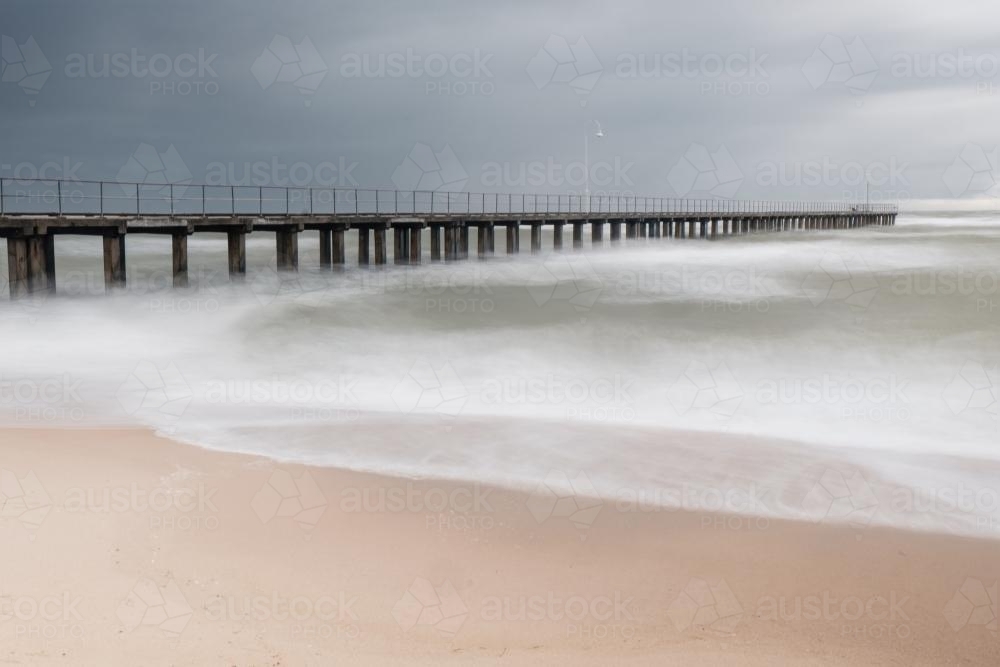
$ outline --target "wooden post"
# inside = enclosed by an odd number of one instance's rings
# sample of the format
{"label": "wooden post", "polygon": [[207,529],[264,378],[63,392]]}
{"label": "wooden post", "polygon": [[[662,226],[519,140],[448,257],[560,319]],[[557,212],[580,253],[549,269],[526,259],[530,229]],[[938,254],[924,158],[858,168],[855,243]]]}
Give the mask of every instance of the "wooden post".
{"label": "wooden post", "polygon": [[336,265],[343,266],[346,262],[345,228],[338,227],[331,230],[331,262]]}
{"label": "wooden post", "polygon": [[172,235],[172,262],[173,284],[174,288],[185,288],[189,286],[188,271],[188,235],[186,231],[181,233],[176,233]]}
{"label": "wooden post", "polygon": [[8,273],[10,298],[14,299],[26,296],[29,290],[28,245],[27,238],[7,238],[8,266]]}
{"label": "wooden post", "polygon": [[460,259],[468,259],[469,253],[469,225],[467,221],[463,221],[460,225],[459,230],[459,255]]}
{"label": "wooden post", "polygon": [[538,223],[532,223],[531,228],[531,254],[538,254],[541,250],[541,234],[542,226]]}
{"label": "wooden post", "polygon": [[583,239],[583,227],[585,222],[573,222],[572,240],[573,238],[573,249],[581,249],[583,245],[582,237]]}
{"label": "wooden post", "polygon": [[43,236],[44,255],[47,289],[51,293],[55,293],[56,289],[55,256],[54,239],[56,235],[49,233]]}
{"label": "wooden post", "polygon": [[124,287],[126,283],[125,235],[115,232],[106,234],[103,238],[105,283],[108,290],[118,287]]}
{"label": "wooden post", "polygon": [[374,265],[385,265],[387,262],[387,229],[381,224],[373,229],[374,235]]}
{"label": "wooden post", "polygon": [[409,264],[414,265],[420,265],[422,257],[422,228],[415,225],[409,229],[409,239],[408,243],[409,255]]}
{"label": "wooden post", "polygon": [[621,240],[621,221],[612,221],[610,224],[610,240],[612,244],[618,244]]}
{"label": "wooden post", "polygon": [[44,243],[44,239],[46,235],[36,235],[38,234],[27,237],[28,261],[28,291],[32,293],[39,292],[43,292],[47,290],[47,279],[48,275],[45,262],[46,258]]}
{"label": "wooden post", "polygon": [[320,269],[332,269],[332,229],[328,228],[319,229]]}
{"label": "wooden post", "polygon": [[513,255],[519,253],[519,225],[515,223],[516,224],[508,224],[506,228],[506,250],[508,255]]}
{"label": "wooden post", "polygon": [[456,261],[461,258],[460,249],[461,232],[459,223],[452,223],[446,225],[444,230],[445,240],[445,260],[451,262]]}
{"label": "wooden post", "polygon": [[477,254],[480,259],[486,259],[488,252],[488,241],[486,229],[486,223],[477,224]]}
{"label": "wooden post", "polygon": [[441,234],[442,226],[438,224],[432,224],[430,227],[430,243],[431,261],[434,262],[442,260],[441,251]]}
{"label": "wooden post", "polygon": [[405,265],[409,260],[409,254],[407,246],[407,242],[409,239],[409,231],[401,226],[393,226],[394,265]]}
{"label": "wooden post", "polygon": [[370,264],[370,236],[368,227],[358,227],[358,266],[366,266]]}
{"label": "wooden post", "polygon": [[246,233],[243,231],[227,231],[228,241],[228,264],[229,274],[231,279],[245,276],[246,272],[246,254],[245,243]]}
{"label": "wooden post", "polygon": [[277,269],[280,271],[297,271],[298,265],[298,232],[296,228],[292,230],[282,230],[276,232]]}
{"label": "wooden post", "polygon": [[591,224],[591,243],[592,247],[603,247],[603,235],[604,221],[594,220]]}
{"label": "wooden post", "polygon": [[563,246],[563,232],[564,222],[555,222],[553,225],[553,246],[554,250],[561,250]]}

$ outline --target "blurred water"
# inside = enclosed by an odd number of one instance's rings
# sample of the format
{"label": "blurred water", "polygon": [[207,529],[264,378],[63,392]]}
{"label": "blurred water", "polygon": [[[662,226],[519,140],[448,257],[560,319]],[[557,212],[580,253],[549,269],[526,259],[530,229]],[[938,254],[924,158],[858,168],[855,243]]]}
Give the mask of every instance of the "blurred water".
{"label": "blurred water", "polygon": [[[557,254],[530,255],[527,229],[522,235],[520,256],[504,257],[503,228],[497,228],[497,258],[482,262],[320,273],[314,233],[301,235],[299,274],[275,274],[273,236],[250,236],[247,280],[233,286],[227,278],[224,236],[195,235],[190,242],[191,289],[170,288],[169,238],[128,237],[129,289],[104,296],[99,239],[57,237],[58,297],[0,305],[0,412],[14,424],[142,424],[202,446],[389,473],[530,484],[554,471],[582,471],[597,491],[612,498],[618,488],[655,489],[677,482],[719,487],[734,479],[789,489],[802,468],[859,465],[873,489],[882,483],[952,489],[966,483],[996,495],[1000,385],[1000,231],[991,217],[922,217],[900,218],[896,228],[766,235],[709,242],[674,239],[639,241],[616,249],[586,247]],[[771,515],[795,515],[806,500],[746,510]],[[687,449],[677,430],[727,435]],[[996,507],[982,503],[957,526],[1000,516]],[[873,520],[917,525],[883,509]],[[736,445],[745,434],[762,438],[746,452]],[[349,265],[357,246],[349,233]],[[931,529],[957,522],[930,520]]]}

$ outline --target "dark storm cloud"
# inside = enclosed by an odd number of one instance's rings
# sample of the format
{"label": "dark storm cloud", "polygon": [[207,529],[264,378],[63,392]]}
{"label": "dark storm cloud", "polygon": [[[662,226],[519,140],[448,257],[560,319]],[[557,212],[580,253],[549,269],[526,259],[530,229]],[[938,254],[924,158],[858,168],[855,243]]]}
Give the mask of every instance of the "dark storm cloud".
{"label": "dark storm cloud", "polygon": [[[995,2],[913,8],[911,3],[849,1],[822,8],[812,3],[716,1],[707,2],[328,3],[315,0],[284,2],[50,2],[8,2],[1,7],[5,70],[0,105],[4,127],[0,147],[4,178],[53,162],[75,178],[110,178],[137,173],[123,168],[143,143],[143,157],[163,158],[168,177],[215,182],[293,183],[567,193],[584,191],[584,135],[590,135],[591,191],[673,195],[825,199],[864,195],[866,179],[878,198],[948,198],[989,193],[998,174],[996,113],[1000,104],[1000,54],[991,30],[1000,16]],[[33,39],[51,70],[38,89],[40,65],[27,40]]]}

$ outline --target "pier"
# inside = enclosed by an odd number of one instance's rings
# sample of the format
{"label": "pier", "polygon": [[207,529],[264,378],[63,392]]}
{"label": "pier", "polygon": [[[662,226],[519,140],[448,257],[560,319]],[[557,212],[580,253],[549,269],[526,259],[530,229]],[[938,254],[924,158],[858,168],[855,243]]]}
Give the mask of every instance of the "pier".
{"label": "pier", "polygon": [[[29,181],[0,178],[0,237],[6,239],[11,299],[42,291],[57,291],[54,235],[86,235],[102,237],[105,286],[110,290],[126,286],[126,238],[133,234],[171,235],[173,286],[184,287],[188,284],[188,237],[196,233],[221,233],[227,236],[229,276],[238,281],[246,274],[246,235],[274,233],[277,271],[296,271],[299,266],[299,237],[303,231],[318,231],[320,267],[331,271],[348,263],[348,246],[354,244],[358,266],[379,266],[388,264],[391,238],[392,262],[399,266],[423,262],[423,238],[428,231],[430,262],[469,260],[470,228],[476,228],[476,257],[484,261],[495,254],[497,228],[505,235],[505,253],[512,255],[520,253],[520,228],[530,227],[530,253],[542,252],[542,227],[551,227],[553,250],[581,250],[588,226],[591,246],[605,246],[605,228],[610,246],[627,241],[719,240],[745,235],[843,230],[894,225],[899,210],[892,204],[701,199],[606,195],[598,196],[411,191],[350,188],[312,188],[133,183],[98,181]],[[565,227],[571,227],[571,241],[564,246]]]}

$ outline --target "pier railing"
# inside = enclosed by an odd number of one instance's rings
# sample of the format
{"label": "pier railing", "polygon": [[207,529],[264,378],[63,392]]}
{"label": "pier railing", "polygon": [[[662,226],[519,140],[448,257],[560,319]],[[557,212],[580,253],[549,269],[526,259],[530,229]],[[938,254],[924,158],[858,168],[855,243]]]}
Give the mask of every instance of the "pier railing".
{"label": "pier railing", "polygon": [[698,199],[616,194],[588,195],[520,193],[476,193],[463,191],[239,185],[1,178],[0,183],[0,215],[29,214],[101,216],[112,215],[242,216],[257,215],[277,216],[328,215],[438,215],[461,214],[477,215],[612,214],[693,214],[828,213],[857,212],[894,214],[898,209],[894,204],[841,201],[828,202],[727,199]]}

